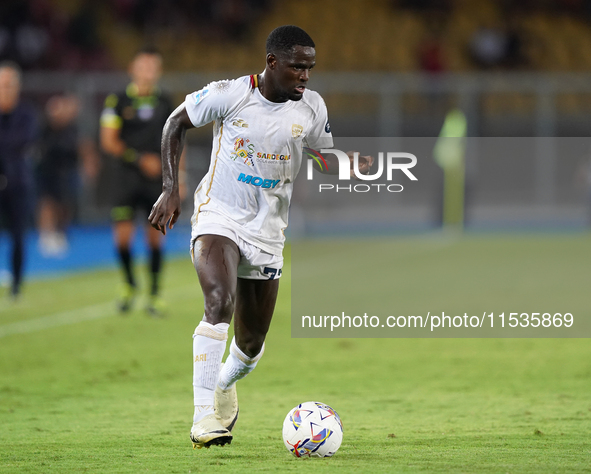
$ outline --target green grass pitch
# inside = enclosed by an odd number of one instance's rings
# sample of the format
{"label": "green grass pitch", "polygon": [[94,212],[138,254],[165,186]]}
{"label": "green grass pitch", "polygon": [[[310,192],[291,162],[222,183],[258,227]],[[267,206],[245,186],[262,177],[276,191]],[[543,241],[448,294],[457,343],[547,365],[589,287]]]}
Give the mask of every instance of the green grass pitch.
{"label": "green grass pitch", "polygon": [[[116,314],[113,301],[120,275],[114,270],[95,271],[27,283],[23,300],[14,307],[3,302],[0,311],[0,473],[149,472],[183,473],[208,472],[437,472],[488,473],[591,472],[591,345],[588,339],[290,339],[290,263],[288,257],[280,295],[265,354],[256,371],[237,385],[241,410],[231,447],[192,450],[189,436],[192,414],[192,333],[202,314],[202,296],[189,257],[167,262],[164,294],[169,304],[169,318],[157,320],[147,317],[140,308],[125,318]],[[344,442],[332,459],[294,459],[283,446],[280,434],[284,417],[294,405],[310,399],[328,403],[338,411],[344,423]],[[532,262],[527,248],[557,256],[564,265],[586,266],[587,288],[591,241],[587,235],[482,239],[482,251],[506,249],[508,273]],[[433,257],[453,267],[459,258],[446,245],[430,249],[430,258],[417,258],[412,269],[418,275],[427,273]],[[531,271],[521,290],[525,292],[544,287],[545,272]],[[471,284],[475,275],[461,271],[450,285]],[[393,249],[412,250],[412,239],[393,239]],[[576,302],[589,318],[589,293]],[[574,291],[567,280],[551,290],[558,293]],[[411,280],[401,289],[411,301],[415,294]],[[482,298],[491,298],[482,287]]]}

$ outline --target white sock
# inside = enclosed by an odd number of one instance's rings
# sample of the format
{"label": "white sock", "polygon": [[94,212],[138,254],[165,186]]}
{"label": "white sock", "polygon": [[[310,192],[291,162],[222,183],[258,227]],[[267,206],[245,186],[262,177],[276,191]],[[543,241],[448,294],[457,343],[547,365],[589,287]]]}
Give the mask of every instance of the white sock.
{"label": "white sock", "polygon": [[230,352],[220,373],[218,384],[221,388],[225,390],[231,387],[239,380],[243,378],[253,371],[264,352],[264,343],[259,354],[252,358],[249,357],[242,352],[238,347],[233,337],[230,347]]}
{"label": "white sock", "polygon": [[226,347],[227,335],[229,324],[225,323],[221,323],[214,325],[201,321],[197,327],[193,336],[193,377],[194,399],[195,410],[193,422],[196,423],[206,416],[214,413],[214,394],[215,388],[219,375],[221,361]]}

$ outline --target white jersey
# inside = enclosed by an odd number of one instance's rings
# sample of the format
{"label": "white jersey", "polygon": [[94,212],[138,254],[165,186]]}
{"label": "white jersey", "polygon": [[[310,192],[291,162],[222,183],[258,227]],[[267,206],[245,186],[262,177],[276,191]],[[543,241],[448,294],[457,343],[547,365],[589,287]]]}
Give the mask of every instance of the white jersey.
{"label": "white jersey", "polygon": [[192,124],[197,127],[214,122],[211,162],[208,172],[195,191],[195,211],[192,217],[193,234],[197,233],[200,215],[217,214],[246,241],[272,254],[281,255],[285,239],[283,232],[288,224],[288,213],[293,186],[302,162],[302,147],[316,149],[333,147],[325,102],[317,92],[306,89],[301,100],[275,103],[268,100],[258,91],[257,76],[245,76],[237,79],[214,82],[202,89],[186,96],[185,106]]}

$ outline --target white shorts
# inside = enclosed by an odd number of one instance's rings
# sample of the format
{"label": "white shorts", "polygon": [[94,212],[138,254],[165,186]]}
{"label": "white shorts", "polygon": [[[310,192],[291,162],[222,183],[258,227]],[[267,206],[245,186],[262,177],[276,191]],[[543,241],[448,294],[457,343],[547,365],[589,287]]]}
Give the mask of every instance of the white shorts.
{"label": "white shorts", "polygon": [[250,243],[241,238],[237,231],[224,224],[224,219],[211,213],[200,213],[198,225],[193,227],[191,245],[191,257],[194,262],[194,248],[197,238],[202,235],[209,234],[224,236],[235,242],[239,249],[241,258],[238,265],[237,274],[238,278],[261,280],[271,280],[280,278],[282,273],[283,261],[283,257],[269,253]]}

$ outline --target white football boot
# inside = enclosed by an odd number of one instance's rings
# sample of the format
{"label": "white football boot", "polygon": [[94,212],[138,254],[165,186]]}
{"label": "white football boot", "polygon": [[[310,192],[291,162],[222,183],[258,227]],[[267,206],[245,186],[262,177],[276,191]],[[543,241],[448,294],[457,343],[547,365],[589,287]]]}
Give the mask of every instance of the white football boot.
{"label": "white football boot", "polygon": [[193,443],[193,448],[208,448],[213,445],[223,446],[226,444],[230,444],[232,440],[232,435],[228,429],[224,428],[213,413],[206,416],[198,422],[193,424],[190,435],[190,437]]}
{"label": "white football boot", "polygon": [[221,425],[229,431],[232,430],[238,418],[239,410],[236,387],[236,383],[231,388],[224,390],[217,385],[214,394],[214,407],[215,415]]}

